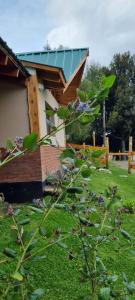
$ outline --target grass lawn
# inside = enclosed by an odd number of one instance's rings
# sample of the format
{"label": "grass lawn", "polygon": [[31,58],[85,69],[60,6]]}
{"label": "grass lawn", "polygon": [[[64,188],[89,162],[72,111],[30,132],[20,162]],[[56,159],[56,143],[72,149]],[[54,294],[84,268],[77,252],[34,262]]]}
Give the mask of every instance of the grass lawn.
{"label": "grass lawn", "polygon": [[[66,299],[70,300],[85,299],[84,297],[89,294],[90,288],[88,282],[80,282],[80,273],[77,271],[80,266],[77,259],[69,260],[68,258],[67,251],[57,245],[53,245],[38,255],[45,255],[44,261],[37,261],[31,260],[26,267],[30,270],[31,275],[30,280],[26,283],[27,287],[31,292],[37,288],[43,288],[45,291],[45,296],[41,299],[52,300],[62,300]],[[112,174],[100,172],[92,175],[91,190],[102,193],[108,185],[117,185],[123,198],[126,199],[135,199],[135,174],[128,175],[126,170],[123,170],[115,167],[111,167]],[[99,250],[104,262],[108,267],[110,271],[116,272],[116,274],[126,273],[130,280],[135,280],[134,276],[135,272],[135,255],[133,258],[128,250],[125,252],[123,257],[119,252],[117,242],[113,246],[113,241],[111,244],[107,244]],[[56,229],[60,228],[65,233],[70,231],[75,226],[74,221],[70,213],[54,209],[44,224],[45,229],[48,237],[53,235]],[[4,248],[7,247],[14,248],[13,238],[14,240],[14,228],[12,227],[13,223],[12,217],[8,217],[4,218],[0,218],[0,261],[6,258],[2,253]],[[22,211],[18,217],[20,219],[30,217],[30,224],[24,226],[26,230],[29,226],[33,230],[36,224],[40,222],[41,216],[40,214],[31,214],[26,205],[22,207]],[[133,238],[135,235],[135,216],[130,214],[123,214],[123,229],[127,230]],[[10,265],[5,262],[4,264],[0,264],[0,287],[1,289],[6,280],[4,277],[5,271],[12,275],[15,267],[15,262],[11,259]],[[66,243],[70,250],[76,251],[79,246],[79,242],[76,237],[71,237],[66,239]],[[39,243],[35,249],[39,250],[47,243],[41,237]],[[17,300],[22,299],[17,296],[12,299]],[[19,246],[15,245],[18,252],[19,252]],[[124,238],[121,243],[125,243]],[[131,299],[135,299],[133,296]],[[127,175],[127,177],[122,176]]]}

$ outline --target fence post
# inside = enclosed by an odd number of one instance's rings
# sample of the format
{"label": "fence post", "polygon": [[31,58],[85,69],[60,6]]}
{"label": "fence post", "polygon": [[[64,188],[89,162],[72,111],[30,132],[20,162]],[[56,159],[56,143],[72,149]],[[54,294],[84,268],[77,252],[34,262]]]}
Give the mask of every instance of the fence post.
{"label": "fence post", "polygon": [[129,139],[129,149],[128,162],[128,173],[131,174],[131,168],[132,154],[132,149],[133,151],[132,146],[133,148],[132,144],[133,144],[132,140],[132,136],[130,136]]}
{"label": "fence post", "polygon": [[95,139],[95,132],[94,130],[92,135],[93,137],[93,146],[95,147],[96,144]]}
{"label": "fence post", "polygon": [[85,150],[86,149],[85,144],[84,142],[83,144],[83,149]]}
{"label": "fence post", "polygon": [[109,168],[109,139],[107,136],[105,139],[106,155],[106,168]]}

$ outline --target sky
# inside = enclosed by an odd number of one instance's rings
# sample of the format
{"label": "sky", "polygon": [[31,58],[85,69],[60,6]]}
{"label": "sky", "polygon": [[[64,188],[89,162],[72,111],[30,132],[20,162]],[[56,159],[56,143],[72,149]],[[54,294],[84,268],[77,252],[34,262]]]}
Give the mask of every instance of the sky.
{"label": "sky", "polygon": [[122,53],[129,50],[132,54],[135,53],[135,0],[51,0],[0,0],[0,35],[12,49],[15,53],[33,51],[42,51],[44,46],[48,42],[52,48],[57,47],[61,44],[66,47],[73,48],[88,47],[90,55],[88,60],[103,65],[108,65],[115,53]]}

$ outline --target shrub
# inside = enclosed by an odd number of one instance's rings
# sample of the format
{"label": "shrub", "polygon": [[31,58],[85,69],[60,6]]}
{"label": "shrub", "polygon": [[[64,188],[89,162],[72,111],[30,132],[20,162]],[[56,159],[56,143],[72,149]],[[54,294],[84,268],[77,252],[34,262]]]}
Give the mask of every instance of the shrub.
{"label": "shrub", "polygon": [[130,199],[131,200],[127,199],[123,201],[123,206],[127,209],[128,209],[130,213],[134,213],[135,211],[135,201]]}

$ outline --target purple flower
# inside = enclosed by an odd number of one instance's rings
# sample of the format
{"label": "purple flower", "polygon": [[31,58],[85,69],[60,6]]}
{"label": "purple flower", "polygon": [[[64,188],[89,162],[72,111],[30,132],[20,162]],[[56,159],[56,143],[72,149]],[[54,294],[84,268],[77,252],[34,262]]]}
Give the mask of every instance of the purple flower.
{"label": "purple flower", "polygon": [[7,209],[7,214],[8,216],[12,216],[14,212],[13,209],[12,205],[9,205]]}
{"label": "purple flower", "polygon": [[14,141],[18,149],[22,149],[23,145],[23,138],[19,136],[16,136],[15,141]]}
{"label": "purple flower", "polygon": [[101,196],[99,196],[98,199],[98,203],[100,204],[104,203],[104,198]]}
{"label": "purple flower", "polygon": [[76,107],[76,110],[81,112],[82,111],[88,110],[89,108],[88,104],[81,102],[79,102]]}
{"label": "purple flower", "polygon": [[43,203],[41,199],[33,199],[32,201],[35,206],[42,208],[44,208],[44,207]]}

